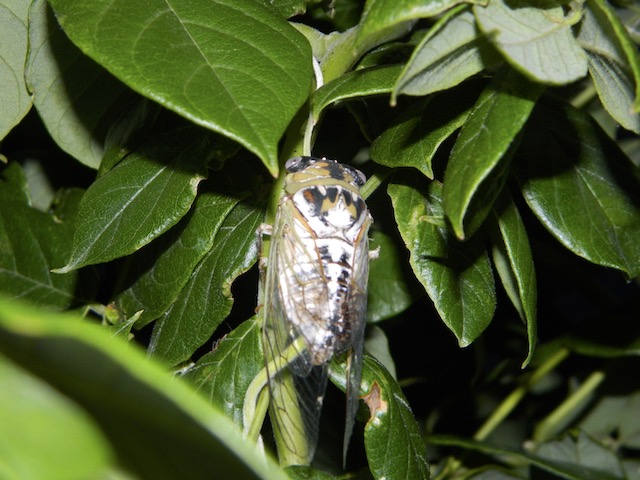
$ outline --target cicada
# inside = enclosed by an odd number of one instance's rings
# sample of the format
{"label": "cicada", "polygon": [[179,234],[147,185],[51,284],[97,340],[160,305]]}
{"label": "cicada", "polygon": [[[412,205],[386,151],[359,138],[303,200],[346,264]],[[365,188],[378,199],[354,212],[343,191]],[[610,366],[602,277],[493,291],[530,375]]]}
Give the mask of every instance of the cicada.
{"label": "cicada", "polygon": [[347,359],[347,403],[343,453],[345,457],[356,414],[361,377],[369,260],[368,233],[372,218],[359,191],[366,179],[359,170],[326,158],[296,157],[287,161],[283,195],[280,200],[271,234],[271,241],[263,283],[263,345],[271,395],[270,414],[281,463],[310,464],[318,438],[319,419],[328,375],[328,365],[334,356],[344,353]]}

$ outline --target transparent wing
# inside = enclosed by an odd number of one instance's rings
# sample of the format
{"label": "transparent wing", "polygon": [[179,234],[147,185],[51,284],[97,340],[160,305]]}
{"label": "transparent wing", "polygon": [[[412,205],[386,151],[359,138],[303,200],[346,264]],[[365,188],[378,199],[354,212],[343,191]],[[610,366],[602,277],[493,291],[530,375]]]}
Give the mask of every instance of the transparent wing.
{"label": "transparent wing", "polygon": [[[296,263],[305,262],[309,265],[317,265],[317,252],[310,252],[296,235],[292,227],[294,208],[285,202],[278,212],[273,230],[265,284],[263,342],[271,397],[270,416],[281,463],[292,464],[309,464],[313,457],[318,438],[319,420],[327,378],[327,365],[314,366],[305,341],[290,320],[300,306],[294,300],[292,292],[301,288],[305,279],[295,275],[278,275],[283,272],[293,273]],[[287,285],[281,284],[283,278]]]}
{"label": "transparent wing", "polygon": [[350,438],[352,433],[358,406],[359,393],[362,371],[364,333],[366,322],[367,298],[367,288],[369,264],[369,254],[368,231],[372,220],[368,219],[365,223],[355,244],[352,277],[347,303],[350,317],[352,321],[352,330],[351,343],[348,353],[346,373],[347,377],[346,392],[346,414],[343,447],[343,462],[345,462]]}

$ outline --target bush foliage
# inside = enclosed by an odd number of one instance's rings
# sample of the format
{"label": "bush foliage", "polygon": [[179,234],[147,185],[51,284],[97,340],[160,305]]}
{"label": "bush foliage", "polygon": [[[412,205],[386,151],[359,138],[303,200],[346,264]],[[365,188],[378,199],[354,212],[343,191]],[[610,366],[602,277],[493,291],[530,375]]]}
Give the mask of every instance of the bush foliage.
{"label": "bush foliage", "polygon": [[[560,1],[358,0],[147,0],[5,0],[0,7],[0,132],[3,166],[0,172],[0,430],[0,477],[17,478],[326,478],[351,472],[364,478],[505,479],[640,479],[639,291],[640,257],[640,74],[638,5],[600,0]],[[257,298],[258,280],[256,232],[261,223],[273,221],[286,159],[310,153],[357,165],[370,179],[362,189],[374,218],[370,242],[381,251],[370,267],[367,335],[361,407],[346,466],[342,465],[341,439],[344,422],[344,366],[335,360],[325,401],[319,447],[312,467],[278,467],[267,422],[258,447],[243,437],[243,409],[253,401],[251,386],[263,366]]]}

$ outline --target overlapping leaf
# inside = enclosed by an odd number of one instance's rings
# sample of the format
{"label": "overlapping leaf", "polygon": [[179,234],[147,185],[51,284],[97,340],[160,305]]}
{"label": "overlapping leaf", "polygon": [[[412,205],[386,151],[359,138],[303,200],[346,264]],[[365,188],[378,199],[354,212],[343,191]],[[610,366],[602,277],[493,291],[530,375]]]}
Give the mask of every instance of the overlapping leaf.
{"label": "overlapping leaf", "polygon": [[477,29],[473,15],[468,10],[456,9],[442,17],[429,31],[414,51],[411,58],[407,63],[393,90],[392,101],[400,94],[413,95],[425,95],[453,87],[497,61],[499,57],[489,45],[484,37]]}
{"label": "overlapping leaf", "polygon": [[211,337],[215,329],[229,314],[233,301],[231,294],[231,284],[236,277],[247,270],[254,263],[257,254],[256,231],[263,217],[263,211],[241,202],[229,214],[218,231],[213,243],[213,247],[203,258],[194,270],[188,282],[173,305],[156,323],[149,348],[151,356],[157,358],[170,365],[175,365],[186,360]]}
{"label": "overlapping leaf", "polygon": [[356,41],[356,46],[366,49],[388,40],[399,37],[408,31],[414,21],[420,18],[433,17],[464,1],[465,0],[409,0],[394,2],[382,0],[368,0],[365,6],[360,23],[358,35]]}
{"label": "overlapping leaf", "polygon": [[28,34],[27,30],[28,12],[30,3],[22,0],[7,0],[0,4],[0,103],[0,139],[4,138],[10,130],[21,121],[31,107],[31,99],[26,86],[24,76],[24,65],[26,60],[28,44]]}
{"label": "overlapping leaf", "polygon": [[25,178],[21,167],[17,163],[13,163],[2,172],[0,184],[0,259],[0,291],[6,296],[25,300],[55,308],[65,308],[73,303],[76,291],[77,271],[60,276],[49,271],[55,266],[65,261],[73,234],[72,227],[68,218],[63,222],[58,221],[51,215],[35,209],[28,204],[29,197]]}
{"label": "overlapping leaf", "polygon": [[257,452],[257,447],[243,440],[241,431],[233,422],[180,381],[149,360],[142,351],[103,330],[76,317],[53,315],[3,301],[0,305],[0,348],[6,356],[47,383],[82,407],[98,425],[124,468],[140,478],[171,478],[210,479],[213,472],[222,472],[230,478],[287,478],[270,459]]}
{"label": "overlapping leaf", "polygon": [[146,248],[128,259],[129,267],[127,274],[132,284],[115,299],[117,305],[125,315],[130,316],[142,310],[137,326],[142,326],[161,316],[174,302],[189,279],[195,266],[204,255],[212,248],[217,232],[230,211],[240,198],[211,191],[205,191],[198,195],[191,210],[177,225]]}
{"label": "overlapping leaf", "polygon": [[525,200],[544,226],[566,247],[578,255],[594,263],[618,269],[625,272],[631,277],[640,274],[640,214],[637,185],[627,159],[617,146],[594,123],[587,115],[568,107],[564,109],[547,108],[540,108],[534,124],[526,130],[525,139],[518,153],[521,164],[519,175]]}
{"label": "overlapping leaf", "polygon": [[590,73],[601,100],[608,112],[624,127],[636,133],[640,133],[640,116],[634,105],[636,97],[640,98],[640,62],[636,48],[622,24],[606,3],[596,0],[591,0],[587,2],[577,39],[588,55]]}
{"label": "overlapping leaf", "polygon": [[243,407],[246,391],[248,386],[264,365],[264,359],[261,347],[261,333],[259,320],[253,319],[244,322],[239,326],[220,340],[213,351],[201,357],[196,364],[183,376],[195,385],[196,390],[222,411],[238,425],[242,428],[243,422]]}
{"label": "overlapping leaf", "polygon": [[122,109],[134,95],[127,87],[86,56],[71,43],[58,26],[45,0],[35,0],[29,12],[29,34],[30,48],[26,74],[28,85],[34,96],[33,101],[40,117],[58,146],[84,164],[95,169],[100,165],[104,151],[104,143],[110,127]]}
{"label": "overlapping leaf", "polygon": [[0,441],[1,473],[4,478],[36,478],[44,480],[52,480],[62,478],[77,480],[106,476],[107,466],[114,463],[113,454],[101,432],[84,411],[49,385],[34,377],[0,355],[0,377],[3,387],[0,391],[0,424],[4,433]]}
{"label": "overlapping leaf", "polygon": [[211,154],[209,139],[196,127],[185,127],[166,133],[163,137],[133,153],[106,174],[95,181],[87,191],[81,202],[71,256],[64,267],[57,271],[64,273],[86,265],[104,262],[133,253],[167,230],[186,214],[195,197],[198,184],[204,177],[207,161]]}
{"label": "overlapping leaf", "polygon": [[479,27],[512,66],[536,81],[552,84],[566,84],[584,77],[587,72],[587,62],[585,53],[578,44],[570,28],[579,18],[579,13],[572,11],[566,15],[561,6],[555,2],[545,2],[544,9],[525,0],[517,0],[506,2],[502,0],[493,0],[484,6],[474,5],[474,11]]}
{"label": "overlapping leaf", "polygon": [[408,108],[373,142],[370,152],[371,157],[375,162],[388,167],[413,167],[419,169],[427,178],[433,178],[432,160],[441,144],[463,125],[477,93],[475,88],[470,88],[460,92],[455,90],[450,94],[443,94],[432,96]]}
{"label": "overlapping leaf", "polygon": [[514,202],[507,193],[503,191],[503,197],[497,203],[493,211],[498,231],[493,240],[492,248],[494,264],[504,287],[510,299],[526,326],[529,346],[529,354],[523,363],[523,367],[527,365],[532,358],[537,336],[537,286],[534,263],[527,233],[522,219]]}
{"label": "overlapping leaf", "polygon": [[[489,213],[491,205],[502,187],[510,159],[509,148],[514,142],[529,116],[541,91],[541,87],[531,83],[513,71],[506,69],[496,76],[483,92],[459,134],[447,165],[444,180],[443,199],[445,211],[457,236],[462,239],[473,234]],[[470,217],[464,226],[465,215]],[[469,212],[473,200],[474,205]]]}
{"label": "overlapping leaf", "polygon": [[[369,408],[370,416],[365,427],[365,446],[370,469],[375,479],[418,479],[429,480],[430,474],[424,444],[416,421],[409,405],[401,389],[395,380],[382,364],[369,355],[364,355],[363,374],[360,392],[362,398]],[[346,386],[344,365],[332,362],[330,374],[332,382],[344,390]]]}
{"label": "overlapping leaf", "polygon": [[481,242],[476,239],[460,244],[442,227],[443,219],[441,184],[434,180],[426,185],[407,174],[395,176],[387,189],[393,204],[395,218],[402,237],[410,253],[410,263],[417,278],[423,285],[443,321],[456,336],[461,346],[466,346],[473,342],[491,322],[496,304],[493,276],[487,254]]}
{"label": "overlapping leaf", "polygon": [[51,0],[52,5],[64,30],[81,49],[130,87],[191,120],[237,141],[260,157],[272,174],[277,175],[277,144],[295,113],[308,97],[313,79],[310,48],[306,40],[274,10],[257,0],[218,0],[204,3],[196,0],[168,3],[162,0],[153,0],[141,3],[124,0],[108,3],[98,0]]}

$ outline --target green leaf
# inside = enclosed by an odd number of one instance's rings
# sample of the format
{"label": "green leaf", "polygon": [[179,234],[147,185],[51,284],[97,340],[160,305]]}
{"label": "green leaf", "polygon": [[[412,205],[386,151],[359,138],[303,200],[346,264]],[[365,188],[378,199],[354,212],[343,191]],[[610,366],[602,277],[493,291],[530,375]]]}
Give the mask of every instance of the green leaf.
{"label": "green leaf", "polygon": [[412,95],[427,95],[434,92],[451,88],[496,62],[499,58],[484,36],[480,35],[471,12],[458,8],[443,16],[428,32],[414,51],[404,70],[398,79],[392,93],[392,104],[399,94]]}
{"label": "green leaf", "polygon": [[370,152],[371,157],[375,162],[392,168],[399,167],[413,167],[418,169],[428,178],[433,179],[432,160],[441,144],[464,124],[477,94],[476,88],[471,87],[463,90],[457,89],[453,91],[431,96],[409,107],[393,121],[391,125],[373,142]]}
{"label": "green leaf", "polygon": [[577,12],[570,11],[566,18],[562,7],[553,0],[544,0],[535,4],[525,0],[514,0],[507,3],[502,0],[493,0],[485,6],[474,5],[474,12],[479,27],[512,66],[535,81],[556,85],[563,85],[584,77],[587,72],[587,62],[586,55],[575,40],[571,28],[580,16]]}
{"label": "green leaf", "polygon": [[[463,239],[471,235],[481,224],[489,213],[492,204],[502,187],[511,156],[509,150],[528,118],[542,89],[539,85],[534,85],[510,69],[505,69],[498,74],[483,92],[465,123],[456,141],[446,168],[443,193],[444,209],[458,238]],[[467,217],[467,228],[462,224]]]}
{"label": "green leaf", "polygon": [[529,363],[532,357],[537,337],[537,286],[535,270],[531,249],[523,221],[512,198],[503,191],[503,198],[494,206],[493,213],[496,220],[497,230],[492,243],[492,249],[494,264],[507,294],[526,326],[529,348],[529,352],[522,365],[523,368]]}
{"label": "green leaf", "polygon": [[261,334],[260,321],[254,318],[244,322],[238,327],[223,337],[216,345],[213,351],[204,355],[182,376],[193,383],[196,390],[222,411],[238,425],[243,427],[243,406],[247,388],[253,379],[264,366],[264,359],[261,346]]}
{"label": "green leaf", "polygon": [[536,111],[530,128],[526,130],[523,142],[518,152],[520,166],[518,175],[524,197],[527,203],[541,222],[563,245],[576,254],[594,263],[622,270],[632,277],[640,274],[640,214],[638,195],[638,184],[625,156],[587,115],[568,107],[562,110],[549,108],[545,106]]}
{"label": "green leaf", "polygon": [[417,278],[423,285],[443,321],[454,334],[463,348],[474,341],[491,322],[496,304],[494,281],[488,257],[481,240],[474,238],[463,244],[458,242],[442,227],[436,223],[443,218],[440,182],[433,181],[426,185],[413,175],[403,174],[394,176],[388,188],[400,234],[410,253],[410,264]]}
{"label": "green leaf", "polygon": [[384,331],[376,325],[370,325],[367,329],[365,339],[365,351],[379,361],[393,378],[397,380],[397,375],[396,366],[391,352],[389,346],[389,341]]}
{"label": "green leaf", "polygon": [[18,298],[60,310],[73,304],[78,276],[75,272],[62,275],[52,274],[50,270],[54,265],[62,263],[68,254],[68,247],[73,235],[71,222],[57,220],[51,215],[29,207],[24,174],[18,164],[13,164],[3,170],[0,185],[0,255],[0,292],[12,298]]}
{"label": "green leaf", "polygon": [[[400,387],[383,365],[370,355],[364,355],[363,372],[360,393],[370,412],[370,417],[365,427],[365,447],[370,470],[375,479],[430,479],[430,474],[426,456],[426,450],[416,420]],[[346,379],[344,365],[337,362],[332,362],[330,372],[331,381],[344,391],[346,387]]]}
{"label": "green leaf", "polygon": [[97,170],[104,152],[104,145],[110,126],[116,119],[123,105],[134,95],[127,87],[86,56],[72,44],[60,29],[46,0],[34,0],[29,13],[29,34],[30,48],[26,72],[27,83],[34,96],[33,101],[39,115],[57,145],[85,165]]}
{"label": "green leaf", "polygon": [[[617,476],[598,467],[594,468],[590,465],[586,465],[575,461],[559,460],[552,458],[546,458],[542,455],[526,453],[519,450],[509,448],[493,446],[489,444],[450,436],[440,435],[433,435],[426,438],[428,444],[443,446],[456,446],[494,456],[502,462],[505,456],[512,457],[522,462],[532,465],[563,479],[572,480],[622,480],[623,477]],[[560,445],[556,443],[555,447],[560,449]]]}
{"label": "green leaf", "polygon": [[270,458],[265,458],[254,445],[245,441],[240,430],[221,412],[209,404],[184,383],[152,362],[137,348],[107,333],[100,327],[74,317],[41,312],[2,300],[0,304],[0,349],[12,360],[39,377],[83,408],[99,426],[123,467],[140,478],[173,478],[210,479],[213,472],[222,472],[230,478],[286,478]]}
{"label": "green leaf", "polygon": [[0,59],[0,105],[0,140],[4,138],[22,119],[31,108],[31,99],[24,78],[24,66],[27,54],[28,44],[27,20],[30,2],[22,0],[4,0],[0,6]]}
{"label": "green leaf", "polygon": [[97,426],[84,411],[49,385],[0,356],[0,423],[3,433],[0,437],[0,477],[7,479],[18,479],[35,478],[45,480],[67,479],[72,480],[81,480],[89,478],[104,478],[108,464],[113,462],[113,454]]}
{"label": "green leaf", "polygon": [[367,317],[367,322],[377,322],[394,316],[406,310],[414,300],[414,296],[406,281],[405,271],[402,267],[404,260],[401,256],[395,243],[391,237],[380,231],[373,231],[370,247],[371,251],[380,248],[378,258],[370,260],[368,288]]}
{"label": "green leaf", "polygon": [[603,438],[607,435],[615,435],[617,445],[635,449],[640,447],[640,411],[640,392],[622,394],[614,394],[597,399],[595,406],[584,416],[580,423],[580,428],[599,438]]}
{"label": "green leaf", "polygon": [[189,279],[197,263],[212,247],[217,233],[221,225],[240,198],[212,191],[204,191],[198,195],[190,211],[177,225],[141,251],[135,253],[128,260],[127,278],[123,282],[131,285],[116,297],[115,301],[117,306],[127,317],[138,311],[143,310],[136,327],[140,327],[161,316],[174,302]]}
{"label": "green leaf", "polygon": [[95,181],[86,192],[81,202],[71,257],[65,266],[56,271],[63,273],[91,264],[104,262],[133,253],[167,230],[185,215],[196,195],[198,183],[203,179],[206,162],[211,154],[208,135],[202,135],[201,129],[194,127],[185,127],[168,132],[128,156],[114,168]]}
{"label": "green leaf", "polygon": [[130,87],[194,122],[235,140],[260,157],[274,177],[278,173],[277,153],[278,142],[298,109],[307,100],[313,79],[311,53],[308,42],[275,11],[258,0],[215,0],[207,3],[191,0],[170,5],[162,0],[152,0],[140,3],[121,0],[108,4],[100,0],[51,0],[52,5],[64,30],[76,45]]}
{"label": "green leaf", "polygon": [[613,452],[596,442],[583,432],[580,432],[576,440],[568,436],[560,440],[542,444],[537,450],[536,454],[545,460],[577,466],[590,470],[590,476],[584,478],[602,478],[621,479],[626,478],[622,467],[620,461]]}
{"label": "green leaf", "polygon": [[240,203],[231,212],[218,231],[211,250],[207,253],[194,270],[189,281],[174,304],[156,323],[149,347],[150,355],[161,360],[169,365],[175,365],[186,360],[211,337],[215,329],[229,314],[233,302],[231,294],[231,284],[236,277],[250,268],[257,256],[256,231],[263,217],[263,212],[245,203]]}
{"label": "green leaf", "polygon": [[362,15],[356,40],[356,48],[361,51],[366,50],[407,33],[416,19],[432,17],[444,12],[456,5],[465,1],[463,0],[404,0],[400,1],[368,0],[365,5],[364,11]]}
{"label": "green leaf", "polygon": [[589,70],[595,86],[602,103],[611,116],[625,128],[636,133],[640,133],[640,115],[634,109],[634,100],[640,96],[640,62],[635,46],[617,16],[610,9],[606,3],[596,0],[588,0],[577,39],[588,55]]}
{"label": "green leaf", "polygon": [[373,67],[357,70],[343,75],[324,85],[313,94],[312,99],[312,106],[311,110],[313,118],[317,121],[325,108],[331,104],[341,100],[362,97],[369,97],[382,94],[390,93],[396,78],[401,70],[401,65],[385,65],[383,66]]}

